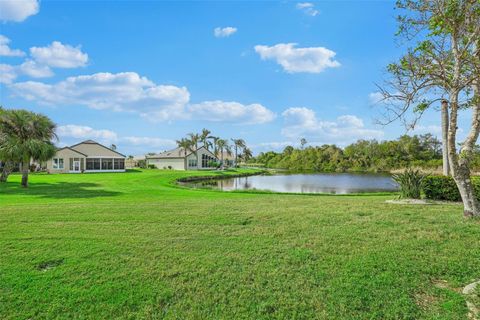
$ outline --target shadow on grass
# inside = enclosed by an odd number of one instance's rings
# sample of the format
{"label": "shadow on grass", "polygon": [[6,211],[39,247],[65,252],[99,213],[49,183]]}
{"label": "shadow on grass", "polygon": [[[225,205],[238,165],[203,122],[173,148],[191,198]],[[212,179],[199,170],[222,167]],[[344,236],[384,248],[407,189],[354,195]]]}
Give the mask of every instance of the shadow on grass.
{"label": "shadow on grass", "polygon": [[28,188],[23,188],[16,183],[8,183],[0,188],[0,193],[7,195],[25,195],[38,196],[44,198],[64,199],[109,197],[121,195],[121,192],[111,191],[100,189],[98,188],[102,185],[95,183],[84,183],[62,182],[56,183],[31,183]]}

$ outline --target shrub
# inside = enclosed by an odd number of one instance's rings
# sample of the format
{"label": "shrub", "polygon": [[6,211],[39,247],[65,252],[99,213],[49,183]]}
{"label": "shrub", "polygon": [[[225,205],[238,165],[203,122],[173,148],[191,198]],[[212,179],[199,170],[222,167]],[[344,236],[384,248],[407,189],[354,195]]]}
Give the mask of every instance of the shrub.
{"label": "shrub", "polygon": [[401,173],[393,174],[392,177],[400,186],[400,195],[402,198],[406,198],[419,199],[421,196],[422,186],[422,182],[426,176],[419,170],[410,168],[405,170],[405,171]]}
{"label": "shrub", "polygon": [[156,166],[152,164],[149,164],[148,167],[150,169],[156,169]]}
{"label": "shrub", "polygon": [[[424,181],[423,190],[427,199],[437,200],[456,201],[461,201],[461,197],[455,182],[452,177],[442,176],[427,176]],[[479,177],[472,177],[472,182],[475,189],[476,198],[480,200],[480,181]]]}

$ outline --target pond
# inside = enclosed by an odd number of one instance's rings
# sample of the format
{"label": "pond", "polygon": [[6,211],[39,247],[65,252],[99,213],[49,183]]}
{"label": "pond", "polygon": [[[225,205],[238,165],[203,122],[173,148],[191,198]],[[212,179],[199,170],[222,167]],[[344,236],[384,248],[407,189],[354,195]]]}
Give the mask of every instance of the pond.
{"label": "pond", "polygon": [[320,193],[343,194],[355,193],[378,192],[389,192],[398,190],[398,186],[389,175],[379,174],[328,173],[314,173],[310,174],[289,174],[263,175],[244,177],[240,177],[216,180],[207,180],[181,183],[184,185],[195,188],[211,188],[225,191],[240,190],[264,190],[277,192],[294,193]]}

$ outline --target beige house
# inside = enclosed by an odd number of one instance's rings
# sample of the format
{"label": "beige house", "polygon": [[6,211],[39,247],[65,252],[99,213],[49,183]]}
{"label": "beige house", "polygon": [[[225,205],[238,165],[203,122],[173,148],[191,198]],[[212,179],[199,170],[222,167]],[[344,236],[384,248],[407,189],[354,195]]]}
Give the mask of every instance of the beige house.
{"label": "beige house", "polygon": [[198,148],[196,154],[189,150],[186,153],[184,148],[178,148],[158,154],[147,156],[146,161],[147,166],[152,165],[160,169],[188,170],[192,170],[213,169],[208,165],[213,161],[217,161],[215,155],[204,147]]}
{"label": "beige house", "polygon": [[71,173],[94,172],[125,172],[125,155],[124,155],[96,142],[91,140],[87,140],[72,146],[59,149],[53,158],[47,161],[47,171],[50,173]]}

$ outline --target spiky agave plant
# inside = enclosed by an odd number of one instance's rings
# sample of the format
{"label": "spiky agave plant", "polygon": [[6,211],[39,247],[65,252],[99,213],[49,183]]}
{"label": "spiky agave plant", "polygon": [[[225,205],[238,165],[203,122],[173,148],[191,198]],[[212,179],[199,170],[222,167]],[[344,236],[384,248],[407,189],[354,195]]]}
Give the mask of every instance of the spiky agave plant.
{"label": "spiky agave plant", "polygon": [[392,175],[392,179],[399,184],[400,188],[400,197],[403,198],[420,199],[421,195],[422,185],[424,179],[426,175],[421,172],[421,171],[417,169],[407,168],[404,172],[395,174]]}

